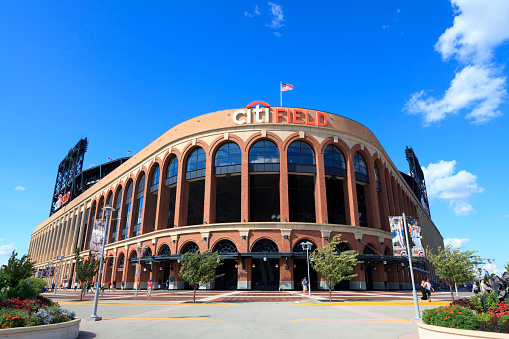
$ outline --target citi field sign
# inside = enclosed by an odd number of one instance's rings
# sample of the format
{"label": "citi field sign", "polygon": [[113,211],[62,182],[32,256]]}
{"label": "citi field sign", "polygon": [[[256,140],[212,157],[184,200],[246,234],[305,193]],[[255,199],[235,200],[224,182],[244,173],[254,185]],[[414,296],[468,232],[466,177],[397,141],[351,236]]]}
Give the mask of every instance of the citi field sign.
{"label": "citi field sign", "polygon": [[[263,123],[284,123],[303,124],[313,126],[327,126],[327,117],[323,112],[316,111],[315,114],[311,113],[307,110],[295,108],[296,109],[277,107],[271,110],[269,104],[263,101],[254,101],[246,106],[246,109],[240,109],[234,112],[232,118],[235,124],[240,125],[244,124]],[[259,106],[264,106],[263,108]]]}

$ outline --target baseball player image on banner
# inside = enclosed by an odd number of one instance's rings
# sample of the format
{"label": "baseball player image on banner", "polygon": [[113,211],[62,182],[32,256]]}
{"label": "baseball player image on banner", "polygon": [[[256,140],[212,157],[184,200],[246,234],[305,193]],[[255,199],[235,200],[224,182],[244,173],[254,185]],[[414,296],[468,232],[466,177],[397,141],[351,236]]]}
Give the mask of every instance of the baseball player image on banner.
{"label": "baseball player image on banner", "polygon": [[91,237],[90,246],[89,248],[92,254],[100,253],[102,249],[102,245],[106,226],[106,219],[97,219],[94,223]]}
{"label": "baseball player image on banner", "polygon": [[422,244],[421,233],[421,228],[419,225],[419,218],[415,217],[407,217],[407,226],[409,230],[409,234],[411,237],[411,241],[410,246],[411,244],[412,257],[425,257],[425,252]]}
{"label": "baseball player image on banner", "polygon": [[393,256],[399,256],[406,257],[407,255],[406,245],[404,240],[405,238],[403,220],[402,216],[390,216],[389,218],[391,233],[393,237],[392,241],[393,249]]}

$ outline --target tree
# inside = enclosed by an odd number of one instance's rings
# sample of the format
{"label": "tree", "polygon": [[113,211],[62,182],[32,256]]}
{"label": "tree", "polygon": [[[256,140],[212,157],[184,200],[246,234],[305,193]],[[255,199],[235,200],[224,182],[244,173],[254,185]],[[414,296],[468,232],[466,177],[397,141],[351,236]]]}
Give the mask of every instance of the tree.
{"label": "tree", "polygon": [[23,255],[19,260],[17,257],[18,254],[14,251],[13,251],[6,265],[2,265],[1,269],[0,269],[4,276],[7,285],[12,288],[16,287],[20,281],[29,278],[32,274],[34,272],[35,262],[32,262],[28,255]]}
{"label": "tree", "polygon": [[352,274],[354,266],[363,262],[356,259],[358,253],[354,250],[349,250],[338,253],[337,246],[345,241],[341,240],[341,235],[335,235],[331,242],[322,248],[321,251],[314,250],[310,255],[311,263],[312,268],[321,275],[323,279],[327,282],[329,291],[329,300],[332,301],[331,291],[333,286],[344,280],[349,280],[358,275],[356,274]]}
{"label": "tree", "polygon": [[505,271],[509,274],[509,263],[505,263],[507,264],[504,266]]}
{"label": "tree", "polygon": [[[76,276],[75,280],[81,282],[79,283],[84,284],[91,282],[92,278],[97,274],[99,267],[100,261],[89,255],[86,260],[80,256],[80,249],[76,247],[75,256],[75,272]],[[82,285],[82,291],[80,296],[80,300],[82,300],[83,294],[86,286]]]}
{"label": "tree", "polygon": [[473,279],[478,273],[475,265],[479,265],[484,263],[480,257],[476,255],[477,251],[461,251],[449,245],[443,249],[438,246],[437,254],[433,254],[428,245],[426,252],[427,254],[427,258],[434,267],[440,278],[444,280],[449,287],[452,300],[454,300],[453,288],[455,284],[464,284],[468,281]]}
{"label": "tree", "polygon": [[192,287],[194,291],[193,298],[193,303],[195,303],[196,290],[197,290],[200,284],[205,284],[214,280],[224,275],[225,274],[216,274],[216,268],[222,264],[221,259],[217,252],[211,252],[207,250],[203,253],[198,252],[200,251],[186,253],[182,256],[179,276]]}

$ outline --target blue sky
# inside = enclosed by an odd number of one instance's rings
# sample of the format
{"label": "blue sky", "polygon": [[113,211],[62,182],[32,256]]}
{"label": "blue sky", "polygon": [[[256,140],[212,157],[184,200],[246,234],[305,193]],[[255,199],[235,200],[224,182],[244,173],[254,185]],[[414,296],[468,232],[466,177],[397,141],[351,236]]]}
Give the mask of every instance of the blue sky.
{"label": "blue sky", "polygon": [[426,173],[432,218],[445,238],[464,249],[476,249],[484,258],[494,258],[497,271],[509,260],[507,244],[509,178],[506,174],[509,122],[507,83],[509,52],[509,3],[505,0],[490,1],[476,0],[432,1],[312,2],[279,0],[274,2],[245,0],[217,2],[128,2],[122,1],[71,3],[64,1],[22,3],[18,1],[3,1],[0,7],[0,110],[3,124],[0,139],[2,154],[1,179],[0,263],[5,262],[10,251],[26,252],[33,229],[47,218],[58,164],[81,137],[88,137],[89,145],[84,168],[126,155],[127,149],[135,153],[176,124],[195,116],[219,110],[242,107],[255,100],[263,100],[274,106],[279,104],[279,82],[294,84],[294,90],[284,93],[283,105],[317,109],[345,116],[364,124],[374,132],[398,168],[405,173],[409,168],[404,156],[405,146],[413,147]]}

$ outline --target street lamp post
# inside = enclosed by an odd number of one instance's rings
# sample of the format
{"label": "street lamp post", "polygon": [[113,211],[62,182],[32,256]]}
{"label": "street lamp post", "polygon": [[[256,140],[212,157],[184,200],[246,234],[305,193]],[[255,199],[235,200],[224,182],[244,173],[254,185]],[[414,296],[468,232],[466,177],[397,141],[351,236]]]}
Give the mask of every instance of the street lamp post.
{"label": "street lamp post", "polygon": [[47,267],[46,270],[46,279],[48,287],[49,287],[50,283],[49,284],[50,280],[50,267],[53,263],[53,261],[48,261]]}
{"label": "street lamp post", "polygon": [[62,259],[63,261],[64,255],[59,256],[58,254],[56,257],[56,260],[59,260],[59,265],[57,269],[57,272],[55,276],[55,284],[54,295],[56,295],[57,285],[58,287],[57,280],[59,275]]}
{"label": "street lamp post", "polygon": [[421,319],[420,314],[419,306],[417,297],[417,293],[415,288],[415,284],[413,271],[412,258],[412,254],[409,242],[408,234],[408,230],[405,213],[402,213],[403,220],[404,226],[404,231],[406,239],[407,251],[407,256],[409,263],[409,267],[411,280],[413,299],[414,300],[415,318],[417,320]]}
{"label": "street lamp post", "polygon": [[301,243],[303,250],[306,250],[307,262],[308,280],[308,295],[311,296],[311,290],[310,273],[309,254],[309,250],[311,250],[313,243],[307,241],[303,243]]}
{"label": "street lamp post", "polygon": [[139,285],[139,281],[141,266],[140,268],[141,261],[140,263],[141,255],[143,255],[146,248],[147,248],[146,246],[140,247],[142,246],[137,246],[136,249],[137,249],[138,261],[137,269],[136,282],[136,287],[135,296],[138,296]]}
{"label": "street lamp post", "polygon": [[109,225],[109,220],[111,212],[116,210],[112,207],[108,205],[101,209],[104,210],[106,214],[106,225],[105,230],[103,236],[103,240],[101,250],[101,254],[99,267],[98,274],[97,287],[95,290],[94,302],[92,314],[89,318],[93,318],[96,321],[102,320],[102,317],[97,316],[97,311],[99,292],[101,285],[101,276],[103,263],[104,251],[105,243],[106,245],[107,232]]}

